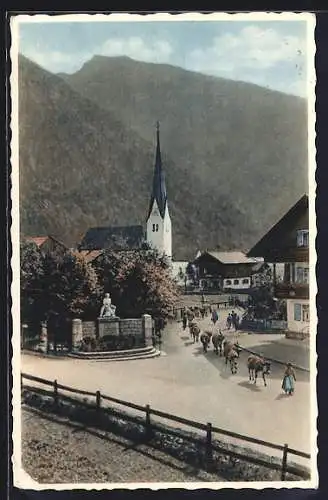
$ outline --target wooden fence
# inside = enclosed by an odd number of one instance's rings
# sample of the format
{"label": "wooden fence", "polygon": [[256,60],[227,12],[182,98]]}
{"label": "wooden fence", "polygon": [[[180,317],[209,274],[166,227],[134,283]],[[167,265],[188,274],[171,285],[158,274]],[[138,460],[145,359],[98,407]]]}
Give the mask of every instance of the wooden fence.
{"label": "wooden fence", "polygon": [[[95,406],[97,410],[101,410],[101,400],[107,401],[142,412],[145,416],[144,422],[146,435],[151,438],[153,431],[160,427],[153,421],[151,420],[151,416],[156,416],[167,420],[185,425],[185,426],[205,432],[205,438],[203,442],[206,452],[206,461],[209,466],[213,461],[213,451],[220,452],[231,457],[271,469],[280,471],[282,481],[286,480],[286,473],[293,474],[299,476],[309,476],[300,467],[289,465],[287,461],[288,455],[293,455],[307,459],[311,459],[311,455],[289,447],[288,444],[280,445],[230,431],[214,426],[209,422],[205,424],[168,413],[151,408],[148,404],[144,406],[129,402],[102,394],[98,391],[94,392],[76,389],[71,387],[60,384],[56,380],[52,381],[22,373],[21,374],[21,385],[24,386],[24,379],[33,381],[53,388],[53,393],[54,403],[57,405],[60,397],[59,390],[65,391],[89,397],[95,398]],[[244,453],[242,453],[226,448],[223,443],[219,445],[213,442],[213,434],[229,437],[271,449],[282,451],[282,457],[281,464],[277,461],[276,463]],[[165,432],[173,434],[177,434],[177,432],[165,428]],[[88,403],[83,402],[87,407]]]}

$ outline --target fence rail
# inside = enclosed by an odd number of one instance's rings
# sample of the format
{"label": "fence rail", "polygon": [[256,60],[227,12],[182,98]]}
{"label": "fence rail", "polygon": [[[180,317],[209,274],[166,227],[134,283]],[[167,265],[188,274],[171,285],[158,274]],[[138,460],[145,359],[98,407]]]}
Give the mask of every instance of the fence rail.
{"label": "fence rail", "polygon": [[[235,458],[266,467],[267,468],[281,471],[281,480],[284,481],[287,473],[299,475],[302,474],[298,468],[287,463],[288,454],[310,459],[311,455],[289,447],[288,444],[280,445],[230,431],[214,426],[210,423],[205,424],[151,408],[148,404],[144,406],[102,394],[99,391],[93,392],[77,389],[64,385],[58,384],[57,380],[52,381],[23,373],[21,373],[21,385],[24,386],[24,379],[36,382],[53,387],[54,402],[57,403],[59,398],[59,389],[77,394],[90,396],[95,398],[96,409],[101,409],[101,400],[109,401],[145,413],[145,425],[146,433],[150,438],[153,430],[159,427],[155,422],[151,422],[151,416],[161,417],[170,421],[180,423],[192,428],[207,432],[205,442],[207,463],[211,463],[213,455],[213,451],[218,451]],[[277,450],[282,451],[282,463],[274,463],[258,457],[251,456],[226,448],[221,444],[219,445],[212,440],[213,434],[225,436]],[[168,430],[168,433],[174,434],[178,431]]]}

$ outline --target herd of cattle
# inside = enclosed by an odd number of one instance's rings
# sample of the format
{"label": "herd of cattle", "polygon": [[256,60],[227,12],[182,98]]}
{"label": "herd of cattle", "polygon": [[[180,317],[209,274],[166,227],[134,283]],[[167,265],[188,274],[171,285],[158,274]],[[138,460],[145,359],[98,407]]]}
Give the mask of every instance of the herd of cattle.
{"label": "herd of cattle", "polygon": [[[216,354],[224,357],[226,366],[229,363],[232,374],[236,374],[238,370],[238,361],[241,350],[242,350],[238,342],[234,343],[226,339],[220,330],[212,332],[213,331],[206,331],[202,332],[199,326],[195,321],[191,321],[189,324],[190,335],[195,343],[200,341],[202,344],[204,353],[207,353],[211,340]],[[254,382],[256,384],[258,374],[261,372],[265,387],[266,385],[266,375],[270,375],[271,366],[270,362],[261,357],[254,355],[250,355],[247,360],[247,366],[249,374],[249,380]]]}

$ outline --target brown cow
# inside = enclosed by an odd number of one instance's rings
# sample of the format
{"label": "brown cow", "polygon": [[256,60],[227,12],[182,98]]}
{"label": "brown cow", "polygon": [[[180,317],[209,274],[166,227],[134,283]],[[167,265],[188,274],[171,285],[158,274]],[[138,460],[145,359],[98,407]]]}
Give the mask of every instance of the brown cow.
{"label": "brown cow", "polygon": [[259,372],[262,372],[262,377],[264,382],[264,386],[267,386],[266,381],[266,375],[269,375],[271,370],[271,363],[267,361],[263,358],[255,355],[252,355],[248,357],[247,363],[249,374],[249,380],[251,381],[253,380],[255,385],[257,380],[257,376]]}
{"label": "brown cow", "polygon": [[214,333],[212,337],[212,341],[214,348],[214,352],[215,352],[217,356],[220,351],[220,356],[222,356],[223,348],[223,342],[225,339],[224,335],[222,334],[221,330],[218,332]]}
{"label": "brown cow", "polygon": [[201,343],[203,344],[203,348],[205,354],[206,353],[212,336],[212,332],[208,331],[206,331],[202,333],[200,337]]}
{"label": "brown cow", "polygon": [[237,360],[239,357],[239,350],[238,345],[226,340],[223,344],[223,349],[225,360],[225,364],[227,365],[229,361],[231,372],[232,374],[236,374],[238,369],[238,364]]}
{"label": "brown cow", "polygon": [[201,331],[197,323],[195,322],[191,322],[189,326],[190,334],[193,339],[194,343],[199,341],[199,336]]}

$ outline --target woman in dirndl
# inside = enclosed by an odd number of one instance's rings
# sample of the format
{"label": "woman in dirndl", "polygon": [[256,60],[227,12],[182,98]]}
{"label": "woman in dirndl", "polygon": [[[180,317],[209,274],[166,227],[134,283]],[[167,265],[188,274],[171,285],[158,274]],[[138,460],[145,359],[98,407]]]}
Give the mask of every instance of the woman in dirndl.
{"label": "woman in dirndl", "polygon": [[283,380],[282,384],[282,388],[285,393],[289,395],[293,395],[294,391],[294,383],[296,379],[295,373],[292,367],[291,363],[288,363],[285,371]]}

